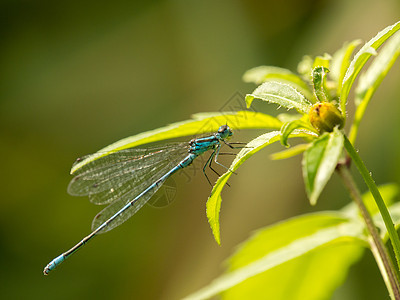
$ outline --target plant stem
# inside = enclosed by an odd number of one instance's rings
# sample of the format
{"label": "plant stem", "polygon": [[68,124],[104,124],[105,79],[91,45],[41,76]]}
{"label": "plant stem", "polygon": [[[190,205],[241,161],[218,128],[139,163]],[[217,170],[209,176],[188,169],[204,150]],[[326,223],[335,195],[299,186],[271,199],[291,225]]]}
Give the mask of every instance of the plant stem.
{"label": "plant stem", "polygon": [[370,215],[362,200],[361,195],[346,164],[338,164],[337,171],[341,177],[345,185],[349,191],[352,198],[358,207],[363,218],[370,236],[368,239],[373,254],[376,260],[381,273],[388,290],[391,298],[396,300],[400,299],[400,285],[397,276],[397,272],[385,246],[382,241]]}
{"label": "plant stem", "polygon": [[363,162],[355,149],[351,143],[344,134],[344,145],[348,153],[354,162],[371,193],[374,198],[378,208],[380,212],[386,227],[390,239],[393,247],[397,262],[397,270],[400,270],[400,242],[399,237],[393,223],[392,219],[379,191],[370,173]]}

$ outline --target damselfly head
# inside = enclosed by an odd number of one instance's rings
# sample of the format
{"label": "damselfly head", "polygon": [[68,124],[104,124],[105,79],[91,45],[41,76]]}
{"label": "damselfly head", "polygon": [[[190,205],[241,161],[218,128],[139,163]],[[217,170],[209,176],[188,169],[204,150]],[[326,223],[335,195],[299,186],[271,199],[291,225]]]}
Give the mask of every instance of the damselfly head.
{"label": "damselfly head", "polygon": [[232,131],[228,125],[223,125],[219,127],[218,132],[219,135],[221,139],[226,139],[232,136],[233,134],[233,132]]}

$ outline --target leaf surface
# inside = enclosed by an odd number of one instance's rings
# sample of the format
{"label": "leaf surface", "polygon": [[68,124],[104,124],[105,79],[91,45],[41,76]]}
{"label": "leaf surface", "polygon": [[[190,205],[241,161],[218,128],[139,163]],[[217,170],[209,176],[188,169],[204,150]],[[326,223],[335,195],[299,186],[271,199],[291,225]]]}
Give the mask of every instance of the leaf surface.
{"label": "leaf surface", "polygon": [[239,248],[229,261],[229,272],[219,277],[204,288],[184,299],[207,299],[220,293],[226,291],[223,295],[223,299],[305,299],[311,300],[325,298],[332,293],[335,288],[343,282],[349,266],[361,256],[363,246],[367,246],[363,236],[363,227],[361,222],[351,222],[339,212],[322,212],[297,217],[259,230]]}
{"label": "leaf surface", "polygon": [[390,37],[396,32],[400,29],[400,22],[398,22],[393,25],[387,27],[381,31],[373,38],[364,45],[357,53],[354,57],[349,66],[343,79],[342,88],[340,96],[340,106],[343,116],[345,117],[347,99],[351,88],[356,77],[359,73],[362,68],[368,60],[372,55],[376,55],[376,50]]}
{"label": "leaf surface", "polygon": [[308,113],[311,107],[311,103],[299,92],[291,86],[280,82],[269,81],[262,84],[254,90],[252,94],[246,95],[246,103],[249,108],[254,99],[259,99],[270,103],[274,103],[287,109],[295,109],[300,112],[304,114]]}
{"label": "leaf surface", "polygon": [[303,168],[303,176],[307,193],[311,204],[315,205],[319,196],[330,178],[335,169],[343,149],[344,139],[343,134],[336,127],[333,132],[323,135],[313,142],[313,143],[304,153],[302,166]]}
{"label": "leaf surface", "polygon": [[271,66],[260,66],[251,69],[245,72],[243,76],[243,81],[247,82],[251,82],[256,84],[260,84],[267,81],[277,81],[288,84],[298,90],[303,94],[309,99],[312,100],[313,96],[308,85],[302,80],[302,78],[287,69]]}
{"label": "leaf surface", "polygon": [[[215,239],[218,244],[220,244],[220,230],[219,215],[222,201],[221,194],[223,188],[234,171],[238,169],[240,165],[261,149],[279,140],[281,135],[280,131],[273,131],[262,135],[249,142],[237,155],[231,165],[229,170],[220,177],[218,179],[212,190],[211,194],[207,202],[206,207],[207,211],[206,211],[208,220]],[[298,131],[292,133],[290,137],[316,137],[316,133],[305,131]]]}

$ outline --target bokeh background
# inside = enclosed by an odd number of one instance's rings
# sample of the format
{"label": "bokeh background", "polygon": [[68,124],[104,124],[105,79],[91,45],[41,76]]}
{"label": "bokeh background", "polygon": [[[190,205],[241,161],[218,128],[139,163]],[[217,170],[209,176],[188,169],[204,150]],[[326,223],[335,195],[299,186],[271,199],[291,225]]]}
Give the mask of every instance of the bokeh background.
{"label": "bokeh background", "polygon": [[[90,231],[91,220],[100,209],[86,199],[69,196],[66,191],[70,167],[76,157],[93,152],[119,139],[189,118],[195,112],[219,111],[228,100],[252,91],[255,86],[241,82],[241,75],[249,68],[265,64],[295,69],[303,54],[332,53],[346,41],[360,38],[366,41],[383,28],[398,21],[400,10],[399,0],[365,0],[201,1],[34,1],[2,0],[0,6],[1,39],[0,56],[0,133],[1,173],[0,234],[0,298],[9,299],[178,299],[202,287],[223,271],[223,262],[254,230],[289,217],[316,210],[337,209],[350,202],[343,188],[335,176],[329,184],[316,207],[309,207],[301,178],[300,158],[276,162],[268,160],[268,153],[282,149],[278,144],[259,153],[239,169],[239,175],[231,177],[231,187],[224,190],[221,217],[222,247],[215,243],[205,216],[205,203],[211,189],[202,175],[193,176],[188,184],[177,176],[177,193],[175,201],[163,210],[146,207],[125,224],[92,242],[48,277],[43,276],[42,269],[52,258],[71,247]],[[399,73],[398,62],[377,92],[362,124],[357,146],[378,183],[399,182]],[[370,253],[366,253],[361,262],[352,268],[345,284],[336,291],[333,299],[379,299],[386,294],[382,279]],[[259,131],[236,133],[236,140],[247,141]],[[256,110],[277,114],[276,109],[256,102]]]}

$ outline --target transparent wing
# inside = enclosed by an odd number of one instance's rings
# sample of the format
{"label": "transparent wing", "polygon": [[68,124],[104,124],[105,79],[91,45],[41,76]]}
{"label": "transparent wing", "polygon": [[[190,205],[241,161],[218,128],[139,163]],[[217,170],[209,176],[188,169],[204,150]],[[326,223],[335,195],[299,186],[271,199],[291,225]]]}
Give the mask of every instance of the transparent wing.
{"label": "transparent wing", "polygon": [[[75,176],[70,183],[68,188],[68,192],[73,195],[77,195],[81,196],[88,195],[91,202],[98,204],[112,203],[97,214],[92,223],[92,230],[94,230],[99,226],[110,218],[129,202],[159,179],[167,172],[177,165],[188,153],[188,143],[178,143],[165,146],[146,149],[129,149],[116,152],[89,163],[77,171]],[[106,227],[100,233],[107,232],[123,223],[139,210],[157,191],[163,182],[160,182],[139,199],[130,207],[116,218]]]}
{"label": "transparent wing", "polygon": [[84,166],[76,172],[68,187],[68,191],[71,195],[78,196],[89,196],[90,201],[96,204],[107,204],[112,202],[119,198],[133,189],[143,188],[142,184],[146,185],[147,182],[154,180],[152,177],[155,172],[166,172],[170,166],[176,164],[188,153],[187,143],[175,143],[167,146],[157,147],[146,149],[132,149],[122,150],[108,155],[91,162]]}
{"label": "transparent wing", "polygon": [[[119,198],[111,204],[98,213],[95,217],[92,222],[92,231],[96,230],[96,229],[115,214],[147,187],[143,187],[143,184],[141,189],[135,189],[131,190],[124,194]],[[113,229],[123,223],[135,214],[142,206],[146,204],[151,197],[155,194],[162,184],[156,185],[145,194],[141,197],[131,206],[126,210],[121,213],[111,222],[103,229],[98,233],[104,233]],[[156,179],[157,176],[154,176],[154,181],[163,175],[160,171],[160,174],[155,174],[160,176]]]}

